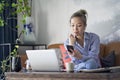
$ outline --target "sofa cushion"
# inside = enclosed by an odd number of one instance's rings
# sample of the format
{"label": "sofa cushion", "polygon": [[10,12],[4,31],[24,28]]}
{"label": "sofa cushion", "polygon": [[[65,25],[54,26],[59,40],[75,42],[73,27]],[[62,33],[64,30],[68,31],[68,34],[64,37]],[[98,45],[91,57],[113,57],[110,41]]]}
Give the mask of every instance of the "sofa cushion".
{"label": "sofa cushion", "polygon": [[107,56],[103,58],[103,57],[100,58],[102,66],[103,67],[111,67],[115,65],[115,51],[111,51],[113,52],[110,52]]}

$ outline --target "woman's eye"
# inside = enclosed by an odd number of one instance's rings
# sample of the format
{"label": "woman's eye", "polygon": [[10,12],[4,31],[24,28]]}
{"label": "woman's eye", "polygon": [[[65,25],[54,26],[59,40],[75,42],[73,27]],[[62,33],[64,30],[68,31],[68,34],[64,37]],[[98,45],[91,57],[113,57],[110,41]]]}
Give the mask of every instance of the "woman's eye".
{"label": "woman's eye", "polygon": [[78,27],[81,27],[83,25],[78,25]]}
{"label": "woman's eye", "polygon": [[74,27],[74,25],[71,25],[71,27]]}

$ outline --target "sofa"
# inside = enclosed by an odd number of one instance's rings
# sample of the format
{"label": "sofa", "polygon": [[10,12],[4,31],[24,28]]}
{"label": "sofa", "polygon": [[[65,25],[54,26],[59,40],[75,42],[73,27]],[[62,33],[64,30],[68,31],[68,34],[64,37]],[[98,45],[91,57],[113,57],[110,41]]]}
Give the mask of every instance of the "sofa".
{"label": "sofa", "polygon": [[[112,53],[110,52],[114,50],[115,52],[115,65],[113,66],[120,66],[120,42],[109,42],[111,43],[104,44],[100,44],[100,52],[99,56],[104,58],[105,57],[110,53]],[[59,49],[61,44],[62,45],[64,44],[62,43],[54,43],[56,44],[51,44],[47,46],[48,49],[57,48]],[[22,67],[25,67],[26,66],[25,62],[27,58],[27,56],[25,53],[24,55],[20,55],[21,57]]]}
{"label": "sofa", "polygon": [[[120,42],[110,42],[106,44],[102,44],[101,42],[100,46],[100,50],[99,57],[101,58],[105,58],[107,56],[113,51],[115,52],[115,59],[114,66],[120,66]],[[52,44],[48,45],[48,49],[55,48],[60,48],[60,45],[64,45],[61,43],[55,43],[57,44]]]}

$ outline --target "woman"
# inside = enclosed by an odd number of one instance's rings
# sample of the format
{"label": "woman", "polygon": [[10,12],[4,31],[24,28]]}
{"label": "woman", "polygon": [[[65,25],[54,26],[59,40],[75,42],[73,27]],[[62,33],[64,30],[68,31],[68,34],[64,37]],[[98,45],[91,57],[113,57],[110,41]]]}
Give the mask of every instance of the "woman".
{"label": "woman", "polygon": [[92,33],[85,32],[85,31],[87,24],[87,12],[84,10],[80,10],[76,12],[71,16],[70,20],[70,24],[72,32],[69,37],[64,44],[66,48],[67,45],[72,45],[74,48],[74,50],[70,49],[70,51],[67,51],[69,56],[70,56],[71,59],[75,66],[74,67],[74,71],[80,71],[80,69],[95,69],[99,67],[100,67],[99,56],[98,58],[99,52],[100,41],[99,38],[96,34]]}

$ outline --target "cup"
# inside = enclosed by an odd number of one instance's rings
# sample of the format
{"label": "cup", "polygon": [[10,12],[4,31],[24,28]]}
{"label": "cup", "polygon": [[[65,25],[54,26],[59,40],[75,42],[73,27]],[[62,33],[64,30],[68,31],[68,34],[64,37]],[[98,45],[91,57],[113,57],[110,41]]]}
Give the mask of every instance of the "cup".
{"label": "cup", "polygon": [[74,64],[72,62],[68,62],[64,64],[66,64],[66,72],[73,72],[74,70]]}

